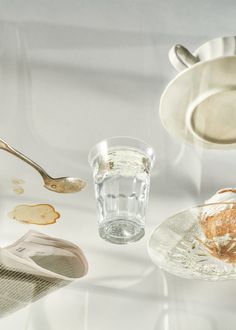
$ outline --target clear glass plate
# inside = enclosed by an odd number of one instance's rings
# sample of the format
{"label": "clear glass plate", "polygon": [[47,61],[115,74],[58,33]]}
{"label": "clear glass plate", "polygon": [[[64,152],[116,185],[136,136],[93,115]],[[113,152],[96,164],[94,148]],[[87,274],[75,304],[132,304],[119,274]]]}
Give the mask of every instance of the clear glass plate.
{"label": "clear glass plate", "polygon": [[165,270],[180,277],[210,280],[217,280],[232,279],[236,278],[236,203],[215,203],[195,207],[184,211],[173,216],[167,219],[155,229],[149,241],[148,246],[150,256],[154,263]]}

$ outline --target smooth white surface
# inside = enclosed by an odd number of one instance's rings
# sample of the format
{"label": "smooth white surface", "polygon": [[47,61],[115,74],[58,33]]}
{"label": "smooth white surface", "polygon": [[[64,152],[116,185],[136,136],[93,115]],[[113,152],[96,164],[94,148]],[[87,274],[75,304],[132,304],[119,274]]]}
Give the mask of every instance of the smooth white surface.
{"label": "smooth white surface", "polygon": [[[146,243],[153,228],[168,216],[201,202],[221,188],[234,185],[235,175],[234,171],[235,151],[208,151],[192,146],[181,145],[178,141],[170,138],[162,127],[158,115],[159,98],[166,84],[176,74],[169,63],[167,53],[172,44],[179,42],[195,49],[204,42],[216,36],[235,34],[235,2],[204,1],[199,6],[199,1],[114,1],[88,1],[62,0],[54,1],[18,0],[8,1],[0,0],[0,135],[46,168],[52,175],[59,176],[67,175],[78,176],[88,180],[88,188],[79,194],[71,195],[58,195],[43,188],[40,177],[31,168],[4,152],[0,152],[0,243],[4,245],[15,240],[31,228],[10,220],[7,214],[16,204],[49,202],[63,215],[56,225],[41,228],[31,227],[49,234],[64,238],[80,245],[88,258],[90,269],[87,277],[0,321],[0,329],[21,330],[75,330],[144,330],[184,330],[233,329],[236,320],[235,311],[235,282],[211,283],[183,280],[161,273],[152,263],[147,254]],[[98,141],[114,135],[128,135],[144,140],[155,148],[157,158],[152,177],[146,236],[141,242],[127,246],[115,246],[101,240],[97,234],[96,213],[91,170],[87,161],[88,150]],[[11,183],[12,176],[26,180],[25,194],[20,196],[13,194]]]}

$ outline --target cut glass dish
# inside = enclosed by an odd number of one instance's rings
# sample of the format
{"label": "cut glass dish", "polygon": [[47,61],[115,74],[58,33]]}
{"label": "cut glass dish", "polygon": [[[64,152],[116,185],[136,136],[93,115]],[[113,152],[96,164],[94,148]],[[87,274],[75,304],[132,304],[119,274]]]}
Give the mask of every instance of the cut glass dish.
{"label": "cut glass dish", "polygon": [[207,204],[189,209],[175,215],[167,219],[155,229],[149,241],[148,246],[149,254],[154,263],[163,269],[175,275],[186,278],[213,280],[236,279],[236,203],[216,203],[212,204]]}

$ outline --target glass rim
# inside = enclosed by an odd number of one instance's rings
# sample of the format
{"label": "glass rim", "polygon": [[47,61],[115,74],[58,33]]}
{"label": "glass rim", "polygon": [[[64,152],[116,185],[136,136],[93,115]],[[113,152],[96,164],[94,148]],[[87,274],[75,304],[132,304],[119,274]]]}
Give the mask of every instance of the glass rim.
{"label": "glass rim", "polygon": [[236,207],[236,201],[234,202],[227,201],[223,202],[219,202],[211,203],[201,204],[187,208],[185,208],[185,209],[167,217],[158,224],[151,233],[150,238],[155,234],[156,229],[160,227],[165,221],[172,219],[180,215],[192,211],[190,210],[202,209],[206,207],[220,205],[235,205]]}
{"label": "glass rim", "polygon": [[223,201],[221,202],[217,202],[202,204],[197,205],[186,209],[181,212],[179,212],[177,213],[181,213],[192,209],[205,207],[206,206],[214,205],[229,204],[236,204],[236,201]]}
{"label": "glass rim", "polygon": [[149,144],[144,141],[143,140],[127,136],[116,136],[114,137],[110,137],[102,140],[93,146],[90,150],[88,156],[88,161],[91,167],[92,167],[96,158],[101,154],[105,154],[109,149],[118,148],[130,148],[141,152],[145,155],[150,159],[151,167],[152,167],[155,161],[155,154],[154,150]]}
{"label": "glass rim", "polygon": [[235,201],[230,202],[232,201],[225,201],[220,202],[215,202],[211,203],[201,204],[187,208],[168,217],[165,219],[169,219],[176,216],[189,211],[196,209],[200,209],[208,206],[225,205],[236,205],[236,201],[234,202]]}

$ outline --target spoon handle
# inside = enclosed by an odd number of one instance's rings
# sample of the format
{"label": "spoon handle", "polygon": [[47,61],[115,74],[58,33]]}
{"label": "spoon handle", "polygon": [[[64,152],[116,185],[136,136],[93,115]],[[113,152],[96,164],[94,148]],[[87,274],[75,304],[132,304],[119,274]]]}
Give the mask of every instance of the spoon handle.
{"label": "spoon handle", "polygon": [[4,141],[5,140],[0,139],[0,149],[4,150],[19,158],[31,166],[40,173],[40,174],[43,178],[44,179],[48,178],[49,176],[44,170],[43,168],[26,156],[17,150],[12,147]]}

